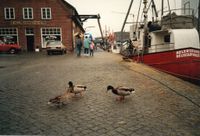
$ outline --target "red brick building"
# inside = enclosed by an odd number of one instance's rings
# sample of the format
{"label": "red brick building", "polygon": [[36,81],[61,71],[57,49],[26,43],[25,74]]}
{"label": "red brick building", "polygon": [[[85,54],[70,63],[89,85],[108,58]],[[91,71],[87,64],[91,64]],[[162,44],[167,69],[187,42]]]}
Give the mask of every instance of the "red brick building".
{"label": "red brick building", "polygon": [[83,29],[80,17],[79,18],[78,13],[74,7],[64,0],[1,0],[0,9],[0,40],[4,41],[8,38],[10,42],[17,43],[21,45],[23,50],[28,51],[34,51],[36,47],[46,49],[46,43],[49,38],[53,38],[56,40],[61,40],[67,47],[68,51],[72,51],[74,48],[74,41],[75,39],[74,34],[78,32],[84,33],[84,29]]}

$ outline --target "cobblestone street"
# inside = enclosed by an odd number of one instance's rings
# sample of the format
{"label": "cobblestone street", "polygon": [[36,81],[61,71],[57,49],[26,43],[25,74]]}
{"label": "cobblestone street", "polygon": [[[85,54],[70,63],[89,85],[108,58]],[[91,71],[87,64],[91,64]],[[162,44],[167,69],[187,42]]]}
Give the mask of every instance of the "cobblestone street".
{"label": "cobblestone street", "polygon": [[[167,74],[158,71],[142,64],[131,62],[125,62],[120,55],[101,51],[94,52],[94,57],[82,56],[77,58],[75,54],[59,55],[55,55],[49,56],[44,53],[28,53],[17,55],[8,55],[0,54],[0,135],[41,135],[86,136],[179,136],[200,136],[200,87]],[[81,97],[77,96],[69,99],[66,105],[59,107],[47,105],[48,100],[53,97],[63,93],[70,80],[77,84],[82,84],[87,85],[88,89]],[[116,101],[116,96],[110,92],[105,91],[108,85],[118,86],[122,85],[136,88],[134,93],[126,97],[124,101]]]}

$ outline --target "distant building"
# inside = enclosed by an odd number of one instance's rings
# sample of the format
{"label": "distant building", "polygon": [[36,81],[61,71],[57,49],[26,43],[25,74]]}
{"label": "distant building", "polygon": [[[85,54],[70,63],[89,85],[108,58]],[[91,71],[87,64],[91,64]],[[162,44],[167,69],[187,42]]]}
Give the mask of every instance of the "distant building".
{"label": "distant building", "polygon": [[84,30],[82,26],[81,20],[79,17],[78,13],[74,7],[64,0],[1,0],[0,9],[0,40],[5,37],[9,37],[13,39],[13,43],[17,43],[21,45],[23,50],[28,51],[34,51],[36,47],[43,48],[45,49],[47,40],[51,38],[61,41],[67,46],[68,51],[72,51],[74,48],[74,33],[84,33]]}
{"label": "distant building", "polygon": [[121,32],[123,33],[119,32],[114,32],[115,37],[115,41],[118,41],[116,42],[121,41],[125,41],[130,39],[130,32]]}

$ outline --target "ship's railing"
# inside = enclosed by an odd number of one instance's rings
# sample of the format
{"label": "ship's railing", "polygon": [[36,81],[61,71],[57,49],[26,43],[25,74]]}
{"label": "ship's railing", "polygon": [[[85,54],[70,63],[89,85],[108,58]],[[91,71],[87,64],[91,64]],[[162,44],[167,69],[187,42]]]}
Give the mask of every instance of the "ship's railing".
{"label": "ship's railing", "polygon": [[186,16],[194,16],[194,9],[190,8],[180,8],[176,9],[172,9],[163,11],[163,16],[166,16],[174,13],[179,16],[181,15]]}
{"label": "ship's railing", "polygon": [[161,44],[150,45],[152,46],[149,48],[149,53],[159,52],[171,50],[174,50],[175,46],[174,48],[174,43],[163,43]]}

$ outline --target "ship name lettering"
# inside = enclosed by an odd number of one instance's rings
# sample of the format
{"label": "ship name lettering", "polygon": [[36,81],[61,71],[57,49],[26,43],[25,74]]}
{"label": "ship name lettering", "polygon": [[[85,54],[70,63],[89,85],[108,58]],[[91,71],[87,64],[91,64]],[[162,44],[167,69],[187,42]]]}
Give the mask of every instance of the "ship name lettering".
{"label": "ship name lettering", "polygon": [[200,50],[190,49],[186,49],[184,50],[176,51],[176,58],[180,58],[189,57],[200,57]]}

